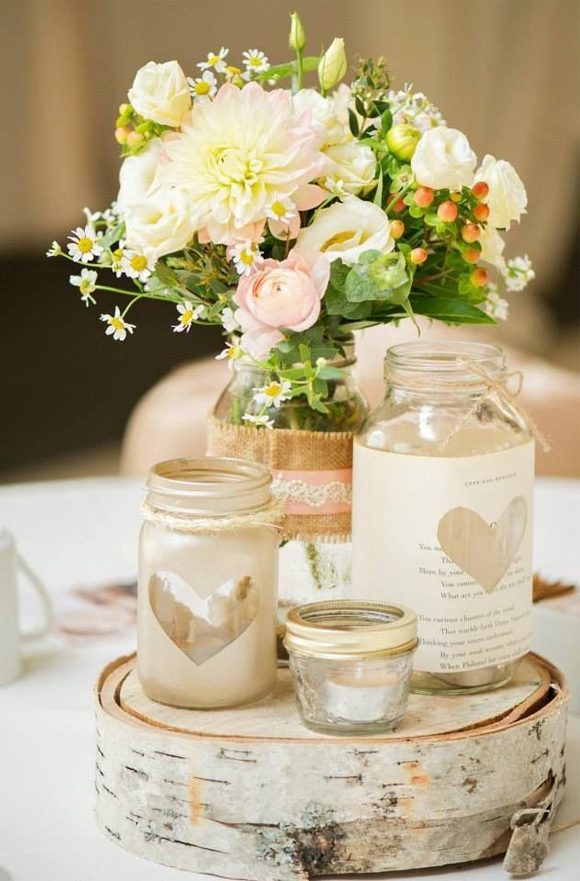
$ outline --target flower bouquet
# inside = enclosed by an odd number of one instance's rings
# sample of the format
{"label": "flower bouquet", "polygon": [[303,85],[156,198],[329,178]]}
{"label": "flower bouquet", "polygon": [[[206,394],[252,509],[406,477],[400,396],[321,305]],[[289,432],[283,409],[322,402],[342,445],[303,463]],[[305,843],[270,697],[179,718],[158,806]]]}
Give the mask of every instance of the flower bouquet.
{"label": "flower bouquet", "polygon": [[[489,324],[507,316],[507,305],[498,286],[519,291],[534,275],[527,257],[505,261],[502,233],[526,211],[527,198],[523,184],[511,164],[487,154],[479,165],[464,133],[447,125],[440,112],[421,91],[393,90],[384,59],[358,61],[350,84],[343,83],[349,68],[342,39],[336,38],[321,56],[305,55],[305,32],[297,13],[292,14],[289,43],[294,59],[272,66],[263,51],[246,50],[241,66],[233,65],[226,48],[208,54],[189,78],[176,61],[147,64],[137,72],[126,103],[120,105],[115,134],[123,156],[117,201],[102,213],[86,212],[86,224],[74,230],[65,249],[54,243],[48,254],[63,256],[80,266],[70,280],[88,307],[102,294],[129,298],[100,315],[107,335],[120,342],[134,333],[133,310],[142,299],[162,300],[175,306],[174,332],[188,332],[193,324],[222,326],[226,339],[223,356],[239,368],[230,389],[218,405],[212,451],[260,458],[272,466],[283,497],[292,501],[297,519],[292,536],[343,536],[348,533],[351,434],[365,414],[365,403],[347,374],[356,330],[422,316],[450,324]],[[302,455],[282,444],[273,428],[294,432],[331,434],[339,447]],[[309,473],[326,474],[325,479],[308,480]],[[239,431],[228,434],[223,427],[233,423]],[[108,271],[118,282],[101,281]]]}

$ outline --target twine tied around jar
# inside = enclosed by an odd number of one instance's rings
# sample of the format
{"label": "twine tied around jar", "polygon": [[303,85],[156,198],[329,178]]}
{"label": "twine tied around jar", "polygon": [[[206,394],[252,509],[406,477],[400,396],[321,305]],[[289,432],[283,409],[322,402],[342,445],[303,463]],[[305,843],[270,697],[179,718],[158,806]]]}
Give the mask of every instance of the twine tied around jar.
{"label": "twine tied around jar", "polygon": [[[483,398],[495,393],[502,402],[512,407],[515,411],[527,424],[533,436],[544,452],[549,452],[551,448],[549,441],[526,409],[514,399],[520,394],[523,384],[523,374],[521,370],[512,371],[497,377],[493,376],[472,359],[458,361],[458,366],[465,369],[482,380],[486,389]],[[479,397],[459,421],[455,427],[440,445],[443,450],[464,426],[477,412],[482,401]],[[516,382],[512,392],[509,388],[510,382]],[[458,386],[463,383],[458,382],[449,384]]]}
{"label": "twine tied around jar", "polygon": [[185,511],[179,514],[158,508],[149,501],[145,501],[142,506],[142,515],[144,520],[174,531],[197,534],[215,534],[247,528],[268,526],[274,529],[279,529],[278,524],[282,517],[282,508],[278,500],[272,499],[265,507],[245,513],[240,513],[223,516],[199,516],[193,512],[189,513]]}

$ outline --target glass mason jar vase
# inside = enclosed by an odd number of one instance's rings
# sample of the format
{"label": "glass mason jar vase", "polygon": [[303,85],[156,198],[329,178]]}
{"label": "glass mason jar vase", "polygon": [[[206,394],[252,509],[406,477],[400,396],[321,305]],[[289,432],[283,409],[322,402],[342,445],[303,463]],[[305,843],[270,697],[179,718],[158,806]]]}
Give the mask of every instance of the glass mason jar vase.
{"label": "glass mason jar vase", "polygon": [[507,391],[505,358],[501,348],[477,343],[417,342],[394,346],[386,352],[385,369],[387,386],[384,401],[365,421],[354,443],[353,538],[353,595],[404,603],[418,611],[419,639],[412,688],[417,691],[448,693],[495,688],[509,681],[530,646],[532,589],[532,500],[535,445],[529,428]]}
{"label": "glass mason jar vase", "polygon": [[[342,536],[315,536],[306,540],[289,539],[283,542],[280,551],[278,598],[279,655],[286,657],[281,641],[287,611],[295,605],[326,598],[346,596],[350,589],[351,575],[350,509],[351,463],[351,434],[357,430],[368,412],[368,406],[352,373],[355,363],[353,343],[346,346],[346,358],[334,360],[333,365],[343,369],[343,378],[328,381],[328,394],[324,402],[329,412],[322,414],[309,407],[305,398],[296,398],[268,408],[267,416],[273,423],[274,431],[285,430],[316,433],[341,433],[348,460],[348,468],[340,469],[339,479],[345,481],[344,490],[348,495],[348,501],[341,503],[345,525]],[[245,427],[244,415],[259,412],[253,401],[256,389],[267,385],[270,380],[269,374],[242,361],[234,362],[232,379],[218,400],[213,416],[216,420]],[[280,491],[280,474],[305,478],[303,469],[312,467],[304,462],[295,440],[286,462],[283,449],[279,451],[276,465],[268,462],[274,473],[274,492]],[[215,439],[210,445],[210,452],[222,455],[225,449]],[[237,448],[237,455],[251,456],[251,452]],[[315,510],[339,511],[338,505]],[[322,463],[321,469],[332,467]],[[260,434],[269,429],[259,428]]]}
{"label": "glass mason jar vase", "polygon": [[271,476],[265,466],[236,459],[201,458],[172,460],[158,464],[150,471],[140,540],[138,602],[138,675],[144,691],[153,700],[177,707],[202,708],[233,706],[255,700],[271,691],[276,678],[276,592],[278,536],[273,524],[275,517],[270,490]]}

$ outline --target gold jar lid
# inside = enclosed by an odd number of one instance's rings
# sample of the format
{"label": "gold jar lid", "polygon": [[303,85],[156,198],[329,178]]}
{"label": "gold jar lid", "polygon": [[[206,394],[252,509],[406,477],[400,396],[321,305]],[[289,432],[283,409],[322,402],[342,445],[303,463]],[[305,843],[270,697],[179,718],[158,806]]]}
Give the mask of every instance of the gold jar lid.
{"label": "gold jar lid", "polygon": [[384,602],[345,600],[324,601],[300,606],[289,611],[286,623],[286,634],[284,643],[288,651],[295,651],[314,656],[332,658],[354,658],[364,656],[380,657],[412,651],[417,643],[417,618],[415,612],[407,607]]}

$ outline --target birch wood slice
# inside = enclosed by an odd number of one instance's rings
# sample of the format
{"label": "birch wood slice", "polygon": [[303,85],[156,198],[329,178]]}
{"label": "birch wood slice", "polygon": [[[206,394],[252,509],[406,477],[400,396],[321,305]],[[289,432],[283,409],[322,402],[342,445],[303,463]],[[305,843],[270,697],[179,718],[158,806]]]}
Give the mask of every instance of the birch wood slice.
{"label": "birch wood slice", "polygon": [[[102,672],[97,689],[97,819],[104,832],[133,853],[164,864],[239,881],[303,881],[314,876],[391,871],[467,862],[507,851],[512,833],[510,825],[518,811],[540,804],[548,810],[525,812],[536,817],[534,830],[552,813],[562,793],[567,690],[559,672],[541,658],[529,654],[512,685],[484,694],[448,697],[411,695],[408,713],[397,731],[378,737],[329,737],[306,730],[298,719],[288,671],[281,671],[274,696],[250,707],[211,711],[180,710],[156,704],[144,696],[135,673],[135,657],[117,659]],[[518,841],[520,865],[539,844],[527,838]]]}

